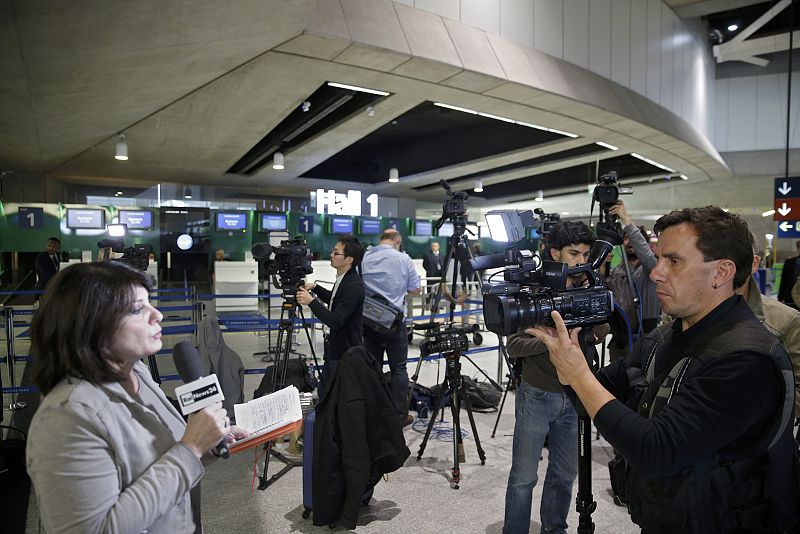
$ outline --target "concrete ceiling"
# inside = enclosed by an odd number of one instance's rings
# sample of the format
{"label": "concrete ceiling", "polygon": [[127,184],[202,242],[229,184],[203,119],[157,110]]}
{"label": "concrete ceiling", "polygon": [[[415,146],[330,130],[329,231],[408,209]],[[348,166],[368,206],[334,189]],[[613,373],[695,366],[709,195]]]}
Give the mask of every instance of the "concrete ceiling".
{"label": "concrete ceiling", "polygon": [[[358,188],[370,193],[438,202],[442,191],[419,186],[480,172],[600,141],[621,147],[613,156],[637,151],[690,177],[690,184],[730,179],[728,168],[710,143],[676,115],[623,87],[575,66],[469,26],[386,0],[265,0],[166,2],[156,0],[61,2],[42,0],[0,0],[0,155],[0,169],[43,174],[71,183],[139,187],[167,183],[232,187],[273,195],[304,195],[316,188]],[[460,162],[406,176],[398,184],[298,178],[425,101],[438,101],[573,133],[580,136],[477,158],[465,151]],[[249,177],[225,172],[242,156],[327,80],[390,91],[391,95],[375,105],[374,115],[359,113],[286,153],[286,170],[266,168]],[[580,156],[494,174],[485,184],[538,175],[592,161]],[[118,133],[124,131],[131,159],[123,163],[113,158]],[[548,194],[576,193],[576,186],[552,187]],[[531,191],[519,191],[504,200],[529,198]]]}

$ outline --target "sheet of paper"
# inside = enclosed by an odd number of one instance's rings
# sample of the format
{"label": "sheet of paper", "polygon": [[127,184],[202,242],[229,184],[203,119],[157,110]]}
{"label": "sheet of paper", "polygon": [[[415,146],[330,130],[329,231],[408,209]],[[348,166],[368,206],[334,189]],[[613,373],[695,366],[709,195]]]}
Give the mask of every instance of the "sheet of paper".
{"label": "sheet of paper", "polygon": [[234,404],[234,412],[237,426],[241,427],[252,433],[259,433],[291,423],[302,418],[302,414],[298,388],[290,385],[276,392],[253,400],[243,404]]}

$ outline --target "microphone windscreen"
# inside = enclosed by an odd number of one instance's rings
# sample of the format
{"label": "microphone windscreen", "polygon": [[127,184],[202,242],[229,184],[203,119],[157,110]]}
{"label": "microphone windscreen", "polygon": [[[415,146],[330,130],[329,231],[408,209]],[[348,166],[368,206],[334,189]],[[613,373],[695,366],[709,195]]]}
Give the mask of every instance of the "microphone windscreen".
{"label": "microphone windscreen", "polygon": [[469,260],[469,264],[472,269],[480,271],[491,268],[496,268],[505,266],[505,253],[497,253],[495,254],[480,256]]}
{"label": "microphone windscreen", "polygon": [[203,368],[201,356],[198,350],[194,347],[190,341],[185,340],[176,344],[173,349],[173,359],[178,373],[184,383],[192,382],[203,376]]}

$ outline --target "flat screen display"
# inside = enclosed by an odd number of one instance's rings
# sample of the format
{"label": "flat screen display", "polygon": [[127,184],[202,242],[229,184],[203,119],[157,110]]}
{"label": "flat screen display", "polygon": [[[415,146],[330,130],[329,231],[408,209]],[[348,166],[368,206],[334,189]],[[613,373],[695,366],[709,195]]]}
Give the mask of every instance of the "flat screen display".
{"label": "flat screen display", "polygon": [[453,235],[454,230],[452,222],[444,222],[440,228],[439,227],[438,236],[443,237],[449,237]]}
{"label": "flat screen display", "polygon": [[331,217],[330,230],[330,234],[340,234],[353,233],[353,219],[349,217],[339,217],[335,216]]}
{"label": "flat screen display", "polygon": [[67,208],[67,228],[72,229],[105,229],[105,213],[103,209],[83,209]]}
{"label": "flat screen display", "polygon": [[[159,210],[160,221],[161,253],[171,252],[176,253],[181,253],[185,251],[195,253],[208,253],[210,246],[210,238],[211,220],[208,208],[178,208],[170,207]],[[185,234],[192,241],[188,241],[185,237],[182,242],[184,246],[188,243],[189,249],[178,247],[178,238]]]}
{"label": "flat screen display", "polygon": [[381,233],[381,223],[380,219],[376,218],[361,218],[360,221],[360,234],[365,235],[377,235]]}
{"label": "flat screen display", "polygon": [[247,227],[247,212],[216,212],[216,227],[217,231],[244,231]]}
{"label": "flat screen display", "polygon": [[286,214],[274,213],[262,213],[260,219],[260,229],[265,232],[278,231],[287,231],[287,218]]}
{"label": "flat screen display", "polygon": [[146,210],[137,211],[131,210],[119,210],[119,224],[126,224],[129,230],[153,230],[153,212]]}
{"label": "flat screen display", "polygon": [[433,226],[431,221],[421,220],[415,220],[415,236],[433,236]]}

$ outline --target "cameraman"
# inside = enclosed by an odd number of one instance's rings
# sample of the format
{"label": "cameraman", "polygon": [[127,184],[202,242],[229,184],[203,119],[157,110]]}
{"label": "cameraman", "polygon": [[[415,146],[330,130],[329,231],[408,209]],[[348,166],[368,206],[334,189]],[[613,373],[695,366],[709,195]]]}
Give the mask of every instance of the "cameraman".
{"label": "cameraman", "polygon": [[[370,248],[365,254],[362,269],[365,287],[370,293],[381,295],[398,310],[406,310],[405,299],[406,294],[419,294],[421,290],[420,279],[416,271],[411,258],[405,253],[400,251],[402,237],[396,229],[389,228],[382,233],[378,245]],[[403,424],[410,424],[413,419],[407,412],[408,378],[407,368],[408,336],[402,315],[399,320],[400,326],[390,338],[382,336],[368,328],[364,332],[364,345],[378,363],[382,364],[384,351],[388,357],[391,376],[391,391],[392,399]]]}
{"label": "cameraman", "polygon": [[[331,265],[337,272],[336,280],[332,290],[328,290],[312,282],[299,289],[296,296],[298,303],[309,307],[317,318],[323,323],[325,332],[324,359],[320,397],[324,395],[325,382],[329,382],[334,373],[342,356],[350,347],[362,345],[362,320],[364,296],[364,284],[357,270],[364,255],[364,248],[354,235],[341,235],[330,253]],[[314,296],[309,292],[314,290]]]}
{"label": "cameraman", "polygon": [[627,459],[628,508],[634,521],[648,533],[671,532],[691,533],[780,532],[795,527],[799,518],[792,480],[798,469],[791,432],[793,381],[790,362],[784,347],[760,324],[736,289],[748,281],[754,259],[748,227],[740,217],[713,206],[672,211],[656,221],[660,256],[650,278],[657,284],[657,296],[665,312],[676,318],[674,323],[657,328],[642,341],[636,351],[593,374],[578,345],[578,328],[569,333],[558,313],[552,313],[557,328],[538,326],[525,330],[546,344],[561,382],[571,385],[604,437]]}
{"label": "cameraman", "polygon": [[[546,344],[521,331],[509,337],[507,346],[509,357],[522,360],[522,379],[516,394],[512,465],[508,481],[503,532],[507,534],[527,533],[530,525],[533,489],[538,480],[538,465],[545,439],[549,435],[549,462],[542,495],[540,511],[542,532],[566,532],[569,509],[572,502],[572,487],[577,474],[578,454],[578,421],[576,411],[566,395],[548,355]],[[590,249],[595,240],[590,228],[582,222],[559,221],[547,237],[546,250],[553,260],[563,262],[572,267],[587,262]],[[595,338],[602,339],[608,332],[607,324],[594,327]],[[582,286],[584,280],[567,279],[567,286]]]}

